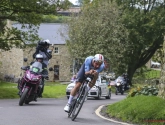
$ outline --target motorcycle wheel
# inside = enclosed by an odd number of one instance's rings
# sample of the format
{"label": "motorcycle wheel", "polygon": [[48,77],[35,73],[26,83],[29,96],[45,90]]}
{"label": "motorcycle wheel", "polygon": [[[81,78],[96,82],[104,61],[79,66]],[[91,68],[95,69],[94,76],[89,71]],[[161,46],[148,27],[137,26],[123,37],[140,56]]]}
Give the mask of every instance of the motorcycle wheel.
{"label": "motorcycle wheel", "polygon": [[19,106],[22,106],[26,98],[26,96],[28,92],[29,89],[27,88],[26,87],[22,94],[19,102]]}
{"label": "motorcycle wheel", "polygon": [[29,104],[29,101],[25,101],[25,104]]}
{"label": "motorcycle wheel", "polygon": [[116,95],[118,95],[117,89],[115,92]]}
{"label": "motorcycle wheel", "polygon": [[115,94],[118,95],[118,88],[116,86],[116,89]]}

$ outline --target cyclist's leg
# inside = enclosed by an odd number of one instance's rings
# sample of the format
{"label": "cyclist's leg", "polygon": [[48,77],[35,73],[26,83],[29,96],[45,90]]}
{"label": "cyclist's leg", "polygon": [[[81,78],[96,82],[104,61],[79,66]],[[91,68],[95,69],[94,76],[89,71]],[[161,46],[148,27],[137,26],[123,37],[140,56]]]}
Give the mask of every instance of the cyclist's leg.
{"label": "cyclist's leg", "polygon": [[81,85],[81,84],[85,78],[85,69],[84,71],[85,67],[85,64],[83,64],[80,69],[77,75],[76,81],[76,85],[75,86],[71,91],[70,98],[69,96],[68,102],[64,108],[64,111],[68,112],[70,108],[70,103],[71,105],[72,100],[76,94],[79,89]]}

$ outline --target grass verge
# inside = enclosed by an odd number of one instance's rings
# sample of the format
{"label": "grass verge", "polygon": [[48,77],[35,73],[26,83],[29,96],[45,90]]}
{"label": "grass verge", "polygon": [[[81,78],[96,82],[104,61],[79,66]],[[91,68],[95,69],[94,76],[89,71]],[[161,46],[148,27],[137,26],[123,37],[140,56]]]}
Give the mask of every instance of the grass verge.
{"label": "grass verge", "polygon": [[120,119],[121,121],[134,123],[135,124],[146,125],[150,124],[151,125],[164,125],[165,121],[165,100],[156,96],[145,96],[141,95],[139,96],[138,96],[127,98],[121,101],[108,106],[106,112],[111,118]]}
{"label": "grass verge", "polygon": [[[43,98],[58,98],[65,97],[66,95],[66,90],[65,90],[67,85],[64,85],[57,82],[56,83],[52,82],[46,82],[44,89],[43,96]],[[1,81],[0,82],[0,99],[13,99],[18,98],[20,97],[16,94],[18,93],[17,85],[16,83],[12,83]]]}

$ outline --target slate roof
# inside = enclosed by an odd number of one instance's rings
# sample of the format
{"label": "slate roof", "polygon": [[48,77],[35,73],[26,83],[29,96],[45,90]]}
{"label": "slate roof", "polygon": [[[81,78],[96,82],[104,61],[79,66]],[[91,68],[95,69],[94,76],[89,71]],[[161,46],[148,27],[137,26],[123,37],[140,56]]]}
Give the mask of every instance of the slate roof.
{"label": "slate roof", "polygon": [[[39,37],[43,39],[49,39],[52,44],[65,44],[66,42],[66,38],[68,38],[66,34],[67,34],[65,30],[67,28],[63,27],[65,26],[59,23],[44,23],[40,24],[40,26],[38,32]],[[21,24],[13,24],[13,27],[18,27],[16,28],[21,29]]]}

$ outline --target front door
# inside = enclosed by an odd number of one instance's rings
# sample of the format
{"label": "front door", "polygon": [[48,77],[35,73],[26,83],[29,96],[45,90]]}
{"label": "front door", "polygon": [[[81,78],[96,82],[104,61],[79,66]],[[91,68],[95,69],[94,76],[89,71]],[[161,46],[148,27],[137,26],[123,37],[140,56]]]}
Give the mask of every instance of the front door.
{"label": "front door", "polygon": [[54,65],[54,80],[59,80],[59,65]]}

